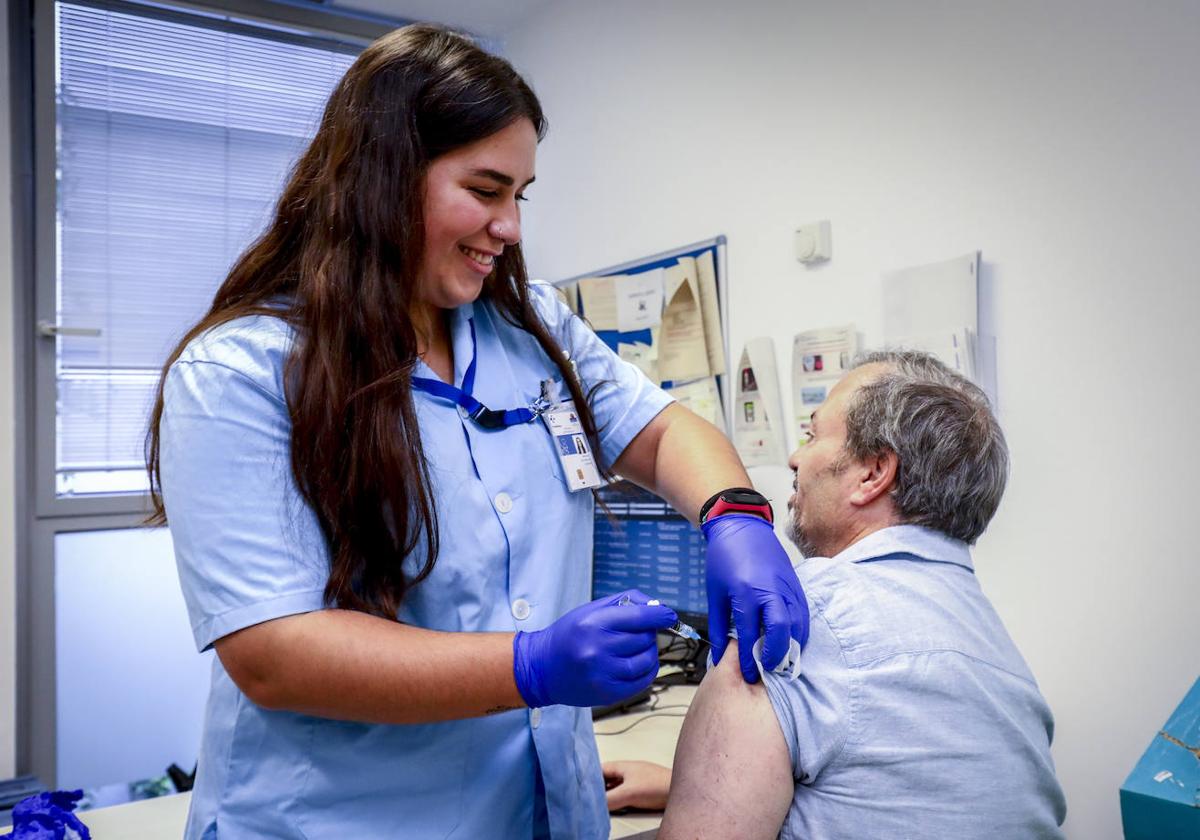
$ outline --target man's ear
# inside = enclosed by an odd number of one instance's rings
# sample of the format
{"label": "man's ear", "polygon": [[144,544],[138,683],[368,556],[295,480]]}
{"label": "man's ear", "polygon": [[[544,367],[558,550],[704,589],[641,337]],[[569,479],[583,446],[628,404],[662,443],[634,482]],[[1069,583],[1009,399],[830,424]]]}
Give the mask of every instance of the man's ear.
{"label": "man's ear", "polygon": [[869,456],[861,462],[860,478],[850,497],[850,503],[858,507],[865,507],[889,492],[895,483],[898,470],[898,457],[895,452],[885,449],[874,455]]}

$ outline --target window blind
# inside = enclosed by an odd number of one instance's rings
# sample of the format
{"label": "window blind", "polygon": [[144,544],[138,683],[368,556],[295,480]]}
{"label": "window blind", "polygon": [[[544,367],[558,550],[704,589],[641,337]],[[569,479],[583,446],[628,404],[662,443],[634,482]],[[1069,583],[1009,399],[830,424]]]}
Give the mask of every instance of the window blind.
{"label": "window blind", "polygon": [[57,483],[59,495],[144,491],[143,442],[158,372],[174,343],[202,315],[235,259],[265,226],[290,167],[315,130],[328,94],[355,57],[352,48],[330,39],[285,37],[265,27],[261,33],[211,17],[144,15],[124,4],[111,6],[58,3],[57,8],[57,322],[69,327],[100,328],[100,337],[60,336],[57,359]]}

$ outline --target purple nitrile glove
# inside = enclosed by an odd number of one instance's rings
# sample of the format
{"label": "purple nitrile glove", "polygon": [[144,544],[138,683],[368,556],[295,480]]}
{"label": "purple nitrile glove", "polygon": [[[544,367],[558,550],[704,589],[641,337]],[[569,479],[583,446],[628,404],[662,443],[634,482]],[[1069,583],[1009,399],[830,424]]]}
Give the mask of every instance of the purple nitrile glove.
{"label": "purple nitrile glove", "polygon": [[719,662],[727,644],[730,614],[737,632],[740,668],[747,683],[754,683],[760,678],[751,650],[760,636],[765,637],[762,658],[763,670],[772,671],[788,653],[791,637],[804,647],[809,636],[809,609],[804,593],[787,554],[775,534],[773,526],[763,518],[751,514],[727,513],[708,520],[701,527],[707,542],[707,588],[709,608],[708,617],[713,663]]}
{"label": "purple nitrile glove", "polygon": [[[26,798],[17,803],[12,812],[13,828],[11,840],[62,840],[76,836],[82,840],[90,840],[91,836],[88,828],[71,812],[83,795],[82,790],[44,792]],[[67,834],[68,829],[75,834]]]}
{"label": "purple nitrile glove", "polygon": [[[544,629],[531,632],[518,631],[513,640],[514,674],[519,692],[530,708],[558,704],[577,706],[605,705],[630,697],[648,686],[657,674],[659,664],[656,631],[671,626],[678,618],[669,607],[645,605],[650,598],[637,590],[629,590],[575,608]],[[622,597],[627,597],[631,603],[619,604]]]}

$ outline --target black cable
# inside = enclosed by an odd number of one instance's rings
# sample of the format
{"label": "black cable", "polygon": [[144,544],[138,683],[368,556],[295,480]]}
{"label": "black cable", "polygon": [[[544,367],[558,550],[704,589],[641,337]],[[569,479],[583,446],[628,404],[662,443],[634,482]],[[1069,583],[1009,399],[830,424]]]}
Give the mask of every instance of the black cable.
{"label": "black cable", "polygon": [[[681,637],[672,637],[671,642],[664,648],[659,651],[660,660],[666,663],[671,664],[693,660],[699,652],[699,642],[694,640]],[[679,650],[683,650],[681,655],[669,656]]]}
{"label": "black cable", "polygon": [[[644,721],[654,717],[685,717],[685,714],[666,712],[649,712],[622,729],[605,732],[595,732],[596,736],[618,735],[627,732]],[[662,707],[665,708],[674,708],[672,707]]]}
{"label": "black cable", "polygon": [[671,636],[668,644],[659,650],[660,657],[665,656],[674,652],[680,648],[687,648],[690,640],[679,637]]}

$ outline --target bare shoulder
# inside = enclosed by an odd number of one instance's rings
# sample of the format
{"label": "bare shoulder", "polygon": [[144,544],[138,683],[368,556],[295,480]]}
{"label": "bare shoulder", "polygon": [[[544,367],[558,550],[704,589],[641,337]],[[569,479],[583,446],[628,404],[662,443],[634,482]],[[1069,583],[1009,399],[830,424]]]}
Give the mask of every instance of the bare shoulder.
{"label": "bare shoulder", "polygon": [[709,837],[776,838],[790,805],[794,789],[788,747],[762,682],[747,685],[741,675],[735,650],[729,648],[716,668],[710,670],[697,692],[684,723],[674,759],[674,768],[668,805],[659,837],[664,839]]}

